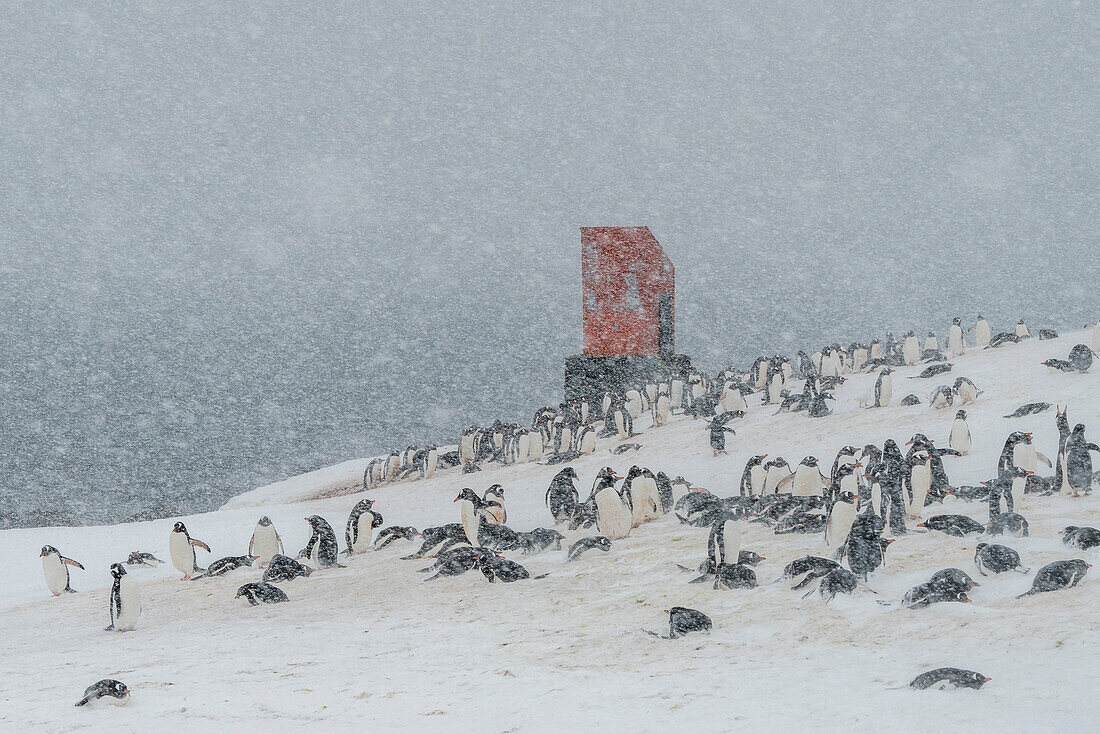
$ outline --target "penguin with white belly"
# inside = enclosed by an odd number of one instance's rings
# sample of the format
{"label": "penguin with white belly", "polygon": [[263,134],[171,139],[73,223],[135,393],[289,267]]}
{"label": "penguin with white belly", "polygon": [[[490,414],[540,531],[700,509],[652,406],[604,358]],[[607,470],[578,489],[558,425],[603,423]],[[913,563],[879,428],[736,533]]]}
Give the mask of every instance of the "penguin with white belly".
{"label": "penguin with white belly", "polygon": [[818,467],[818,458],[811,456],[807,456],[801,461],[793,474],[783,480],[777,488],[777,492],[781,492],[789,484],[791,496],[800,497],[806,497],[821,496],[823,488],[827,487],[828,483]]}
{"label": "penguin with white belly", "polygon": [[930,331],[927,336],[922,347],[924,352],[939,352],[939,343],[935,333]]}
{"label": "penguin with white belly", "polygon": [[82,564],[72,559],[62,556],[58,550],[52,546],[47,545],[42,547],[40,554],[42,561],[43,572],[49,589],[54,596],[59,596],[63,593],[76,593],[71,587],[68,566],[73,566],[85,570]]}
{"label": "penguin with white belly", "polygon": [[708,553],[715,569],[725,564],[735,564],[739,562],[741,547],[741,530],[740,523],[735,515],[724,512],[719,514],[715,522],[712,526],[708,538]]}
{"label": "penguin with white belly", "polygon": [[484,505],[484,510],[483,515],[487,523],[498,525],[504,525],[507,521],[507,515],[504,496],[506,491],[501,484],[493,484],[486,491],[483,497]]}
{"label": "penguin with white belly", "polygon": [[963,455],[967,455],[972,445],[971,436],[966,420],[967,414],[965,410],[959,410],[956,414],[955,418],[952,424],[949,440],[949,447],[958,451]]}
{"label": "penguin with white belly", "polygon": [[108,631],[115,630],[121,632],[134,630],[141,613],[141,597],[140,586],[126,571],[123,565],[119,563],[111,564],[110,570],[114,580],[111,588],[109,607],[111,624],[104,629]]}
{"label": "penguin with white belly", "polygon": [[681,476],[677,476],[671,483],[672,501],[672,505],[678,503],[681,498],[691,492],[691,483]]}
{"label": "penguin with white belly", "polygon": [[975,340],[978,347],[984,348],[989,345],[991,338],[991,328],[988,322],[979,314],[974,327],[970,327],[975,331]]}
{"label": "penguin with white belly", "polygon": [[460,503],[461,522],[467,540],[471,546],[479,547],[479,530],[486,503],[470,488],[463,488],[453,502]]}
{"label": "penguin with white belly", "polygon": [[1029,328],[1026,325],[1022,317],[1017,323],[1015,329],[1015,336],[1019,338],[1030,338],[1032,335]]}
{"label": "penguin with white belly", "polygon": [[311,527],[311,536],[306,545],[298,554],[298,558],[306,558],[322,568],[345,567],[338,562],[339,549],[336,536],[331,526],[325,519],[318,515],[312,515],[305,518]]}
{"label": "penguin with white belly", "polygon": [[374,529],[380,527],[383,523],[383,516],[373,510],[374,499],[362,499],[354,506],[349,515],[345,530],[346,549],[344,553],[348,555],[365,553],[372,545]]}
{"label": "penguin with white belly", "polygon": [[268,516],[262,516],[257,523],[250,541],[248,554],[257,558],[258,567],[262,568],[269,564],[274,555],[284,553],[282,541]]}
{"label": "penguin with white belly", "polygon": [[210,547],[202,541],[190,537],[183,522],[176,522],[170,534],[169,542],[171,560],[175,568],[183,574],[183,580],[188,580],[193,575],[206,570],[198,567],[197,568],[195,547],[199,547],[210,553]]}
{"label": "penguin with white belly", "polygon": [[767,472],[762,463],[768,454],[752,456],[746,464],[742,476],[739,489],[740,496],[758,496],[763,494],[765,481]]}
{"label": "penguin with white belly", "polygon": [[948,339],[948,348],[952,358],[962,356],[965,352],[965,345],[962,330],[960,317],[955,317],[949,330]]}
{"label": "penguin with white belly", "polygon": [[662,391],[658,395],[654,404],[652,413],[653,425],[658,426],[665,425],[668,421],[671,409],[670,397],[666,392]]}
{"label": "penguin with white belly", "polygon": [[[857,498],[855,494],[846,490],[841,492],[839,497],[829,510],[826,523],[825,541],[828,546],[838,548],[844,545],[857,514]],[[855,467],[848,465],[849,472]]]}
{"label": "penguin with white belly", "polygon": [[913,331],[910,331],[905,334],[902,351],[904,360],[907,366],[915,365],[920,357],[920,345],[918,339]]}
{"label": "penguin with white belly", "polygon": [[785,482],[788,478],[793,476],[788,463],[783,457],[777,457],[764,465],[766,472],[763,494],[774,494],[778,492],[779,486]]}
{"label": "penguin with white belly", "polygon": [[955,381],[952,388],[953,392],[959,397],[961,406],[973,403],[981,393],[973,382],[965,377],[958,377]]}
{"label": "penguin with white belly", "polygon": [[591,497],[596,509],[596,523],[601,535],[605,536],[612,540],[622,539],[628,536],[632,526],[633,512],[628,499],[620,494],[614,486],[619,478],[610,467],[604,467],[598,474],[592,489]]}
{"label": "penguin with white belly", "polygon": [[909,497],[908,513],[911,519],[919,519],[923,510],[928,491],[931,486],[931,458],[926,452],[916,451],[910,461],[909,475],[905,479],[908,486],[908,494],[903,493],[903,497]]}
{"label": "penguin with white belly", "polygon": [[872,407],[884,407],[888,406],[892,397],[892,376],[894,369],[886,368],[881,370],[874,386],[873,402]]}
{"label": "penguin with white belly", "polygon": [[630,485],[632,512],[632,524],[636,527],[644,523],[659,519],[661,509],[661,504],[655,475],[649,469],[641,468],[640,473]]}

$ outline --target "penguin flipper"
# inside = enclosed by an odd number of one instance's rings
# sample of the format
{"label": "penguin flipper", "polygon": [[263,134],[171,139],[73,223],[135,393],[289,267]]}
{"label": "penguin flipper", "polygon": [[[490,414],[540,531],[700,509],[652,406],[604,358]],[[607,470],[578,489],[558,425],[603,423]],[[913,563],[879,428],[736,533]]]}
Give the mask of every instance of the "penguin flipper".
{"label": "penguin flipper", "polygon": [[678,568],[682,571],[687,572],[693,572],[696,570],[684,566],[680,564],[676,564]]}
{"label": "penguin flipper", "polygon": [[551,574],[547,573],[531,577],[532,580],[542,579],[547,577]]}
{"label": "penguin flipper", "polygon": [[194,547],[199,547],[207,551],[207,552],[211,552],[209,546],[204,542],[200,540],[189,538],[190,544]]}
{"label": "penguin flipper", "polygon": [[84,566],[80,563],[72,559],[65,557],[60,557],[63,564],[71,565],[81,569],[82,570],[86,570]]}
{"label": "penguin flipper", "polygon": [[[689,583],[701,583],[705,582],[709,579],[708,575],[704,574],[690,581]],[[684,569],[687,570],[691,569]]]}

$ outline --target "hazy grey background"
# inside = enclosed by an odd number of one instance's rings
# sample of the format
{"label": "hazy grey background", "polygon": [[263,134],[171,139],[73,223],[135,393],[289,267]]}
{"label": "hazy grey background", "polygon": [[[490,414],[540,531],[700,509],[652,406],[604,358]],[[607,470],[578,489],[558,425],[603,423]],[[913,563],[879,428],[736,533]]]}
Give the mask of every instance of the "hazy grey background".
{"label": "hazy grey background", "polygon": [[478,3],[117,3],[79,8],[69,2],[6,3],[0,11],[0,296],[4,314],[0,361],[0,523],[99,520],[212,507],[235,492],[346,458],[429,440],[449,441],[464,422],[527,419],[535,407],[560,400],[562,359],[580,348],[578,226],[649,225],[677,265],[678,347],[708,369],[757,354],[906,328],[945,330],[951,316],[983,312],[1001,327],[1026,314],[1034,326],[1077,327],[1098,316],[1098,130],[1100,7],[1095,3],[912,3],[636,5]]}

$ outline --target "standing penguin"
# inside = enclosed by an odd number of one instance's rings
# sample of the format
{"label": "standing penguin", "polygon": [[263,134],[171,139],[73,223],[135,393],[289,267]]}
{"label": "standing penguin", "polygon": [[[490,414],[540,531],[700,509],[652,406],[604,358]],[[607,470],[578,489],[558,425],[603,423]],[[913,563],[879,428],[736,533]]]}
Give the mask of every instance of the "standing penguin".
{"label": "standing penguin", "polygon": [[632,509],[628,502],[614,487],[618,477],[610,467],[604,467],[598,474],[593,486],[590,498],[595,504],[597,527],[602,535],[612,540],[617,540],[628,536],[632,525]]}
{"label": "standing penguin", "polygon": [[[839,547],[844,545],[857,515],[856,506],[856,495],[849,491],[842,491],[828,512],[825,534],[825,543],[831,547]],[[850,465],[844,465],[850,475],[854,468]]]}
{"label": "standing penguin", "polygon": [[710,440],[710,444],[714,456],[721,454],[725,454],[725,433],[735,434],[735,430],[726,426],[720,416],[715,416],[708,425]]}
{"label": "standing penguin", "polygon": [[261,568],[269,564],[274,555],[284,553],[282,541],[268,516],[262,516],[258,521],[249,544],[249,555],[255,556],[259,567]]}
{"label": "standing penguin", "polygon": [[868,575],[884,563],[886,546],[894,540],[884,539],[879,530],[879,521],[872,512],[864,511],[857,516],[849,532],[845,546],[845,554],[850,570],[866,582]]}
{"label": "standing penguin", "polygon": [[479,537],[480,524],[484,514],[485,502],[471,488],[463,488],[453,502],[460,502],[461,523],[466,538],[470,545],[476,547],[480,546]]}
{"label": "standing penguin", "polygon": [[740,484],[739,491],[740,496],[758,496],[763,494],[765,480],[767,475],[767,471],[763,466],[763,461],[767,456],[767,454],[753,456],[749,459],[743,471]]}
{"label": "standing penguin", "polygon": [[345,539],[347,547],[345,553],[349,555],[365,553],[371,546],[374,529],[380,527],[383,523],[382,515],[372,510],[374,500],[368,499],[362,499],[354,506],[349,515],[345,530]]}
{"label": "standing penguin", "polygon": [[485,504],[485,519],[489,524],[500,525],[505,525],[507,521],[507,512],[505,506],[505,490],[501,484],[493,484],[486,491],[483,497]]}
{"label": "standing penguin", "polygon": [[653,405],[652,416],[654,426],[660,426],[665,425],[668,421],[671,410],[671,402],[669,394],[662,390],[658,395]]}
{"label": "standing penguin", "polygon": [[991,338],[991,329],[989,324],[979,313],[975,326],[971,327],[975,332],[975,340],[978,347],[984,348],[989,345]]}
{"label": "standing penguin", "polygon": [[908,488],[906,494],[909,499],[908,514],[911,519],[920,519],[931,484],[931,458],[925,451],[916,451],[908,463],[909,469],[906,479]]}
{"label": "standing penguin", "polygon": [[108,631],[115,630],[121,632],[133,630],[141,613],[141,598],[140,585],[128,575],[123,565],[119,563],[111,564],[110,570],[113,578],[109,607],[111,624],[104,629]]}
{"label": "standing penguin", "polygon": [[649,522],[658,519],[661,513],[661,502],[655,477],[649,469],[641,468],[640,473],[630,485],[633,520],[633,525],[636,527],[643,523]]}
{"label": "standing penguin", "polygon": [[1019,338],[1028,338],[1032,336],[1030,329],[1026,325],[1022,317],[1017,323],[1015,329],[1015,336]]}
{"label": "standing penguin", "polygon": [[779,486],[785,482],[787,478],[793,476],[788,463],[783,457],[777,457],[764,465],[766,473],[764,485],[763,494],[774,494],[778,492]]}
{"label": "standing penguin", "polygon": [[948,339],[948,348],[952,358],[962,356],[965,352],[965,345],[961,325],[961,318],[955,317],[949,330]]}
{"label": "standing penguin", "polygon": [[920,345],[918,339],[913,331],[908,331],[905,336],[902,349],[904,361],[907,366],[915,365],[920,357]]}
{"label": "standing penguin", "polygon": [[895,370],[888,368],[884,368],[879,374],[874,387],[874,398],[872,407],[885,407],[889,405],[892,395],[892,375]]}
{"label": "standing penguin", "polygon": [[1093,466],[1090,452],[1100,452],[1100,446],[1087,441],[1084,434],[1085,428],[1084,424],[1076,424],[1066,442],[1066,479],[1071,491],[1077,495],[1090,493],[1093,476]]}
{"label": "standing penguin", "polygon": [[723,512],[718,514],[708,536],[708,553],[715,569],[724,564],[735,564],[739,562],[741,546],[741,527],[735,515]]}
{"label": "standing penguin", "polygon": [[1057,491],[1064,496],[1072,496],[1073,492],[1068,482],[1066,469],[1067,463],[1066,444],[1071,433],[1068,421],[1068,404],[1065,409],[1059,409],[1056,405],[1056,424],[1059,434],[1059,445],[1055,462],[1055,474],[1052,486]]}
{"label": "standing penguin", "polygon": [[574,483],[578,478],[575,470],[571,467],[565,467],[554,476],[545,494],[545,503],[554,518],[556,524],[567,521],[572,517],[579,502],[579,494]]}
{"label": "standing penguin", "polygon": [[965,377],[958,377],[954,382],[952,390],[961,400],[961,405],[966,405],[975,402],[978,396],[982,393],[972,381]]}
{"label": "standing penguin", "polygon": [[305,547],[298,555],[299,558],[308,558],[316,565],[322,568],[343,567],[338,561],[339,548],[336,536],[330,524],[319,515],[312,515],[304,519],[310,524],[312,532],[311,536]]}
{"label": "standing penguin", "polygon": [[818,458],[811,456],[807,456],[801,461],[793,474],[784,479],[777,491],[782,490],[788,483],[791,487],[791,494],[796,497],[806,497],[821,496],[823,488],[827,487],[828,483],[818,467]]}
{"label": "standing penguin", "polygon": [[966,421],[967,415],[966,410],[958,410],[951,428],[949,439],[949,447],[958,451],[962,455],[968,455],[972,444],[971,435]]}
{"label": "standing penguin", "polygon": [[206,570],[197,567],[195,550],[196,546],[210,552],[209,546],[202,541],[190,537],[183,522],[175,522],[169,540],[171,561],[176,569],[183,573],[183,579],[188,580],[193,574]]}
{"label": "standing penguin", "polygon": [[44,576],[49,589],[54,596],[59,596],[63,593],[76,593],[70,586],[69,572],[67,566],[71,565],[84,570],[83,565],[72,559],[61,556],[60,552],[52,546],[47,545],[42,547],[40,554]]}

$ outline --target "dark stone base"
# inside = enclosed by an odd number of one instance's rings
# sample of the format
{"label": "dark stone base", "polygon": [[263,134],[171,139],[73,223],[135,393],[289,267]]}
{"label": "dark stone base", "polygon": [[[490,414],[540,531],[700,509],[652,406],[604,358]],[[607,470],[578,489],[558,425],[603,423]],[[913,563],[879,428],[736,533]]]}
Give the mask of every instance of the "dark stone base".
{"label": "dark stone base", "polygon": [[565,364],[565,398],[567,402],[577,402],[583,400],[600,400],[606,391],[624,392],[630,386],[643,383],[655,374],[685,376],[691,371],[690,358],[684,355],[658,356],[596,356],[574,355],[567,358]]}

